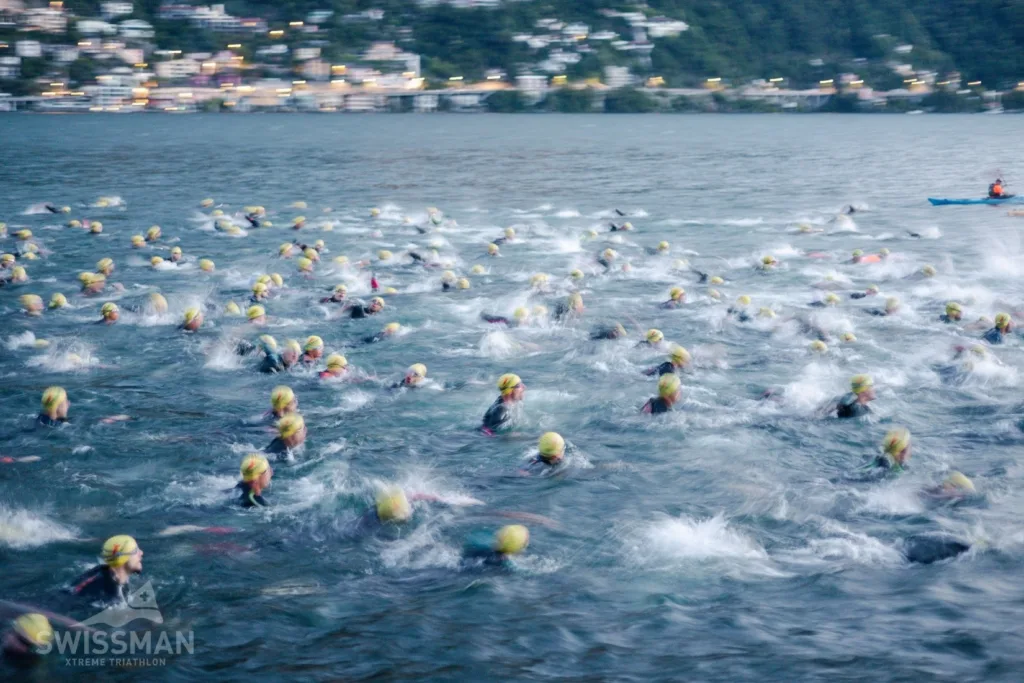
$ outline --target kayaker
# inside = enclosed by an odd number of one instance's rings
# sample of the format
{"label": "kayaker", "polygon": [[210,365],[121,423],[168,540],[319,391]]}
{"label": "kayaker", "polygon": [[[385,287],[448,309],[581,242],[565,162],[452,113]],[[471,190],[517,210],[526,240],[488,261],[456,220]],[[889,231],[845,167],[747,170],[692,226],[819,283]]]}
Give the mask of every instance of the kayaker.
{"label": "kayaker", "polygon": [[1002,179],[997,178],[997,180],[989,186],[989,198],[1000,198],[1004,196],[1003,183]]}

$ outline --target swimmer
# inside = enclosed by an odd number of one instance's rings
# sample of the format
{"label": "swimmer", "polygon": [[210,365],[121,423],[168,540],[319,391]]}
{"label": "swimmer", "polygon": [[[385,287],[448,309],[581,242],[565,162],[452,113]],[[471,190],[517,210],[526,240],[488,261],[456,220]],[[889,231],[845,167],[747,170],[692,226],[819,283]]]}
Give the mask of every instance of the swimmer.
{"label": "swimmer", "polygon": [[761,260],[757,267],[763,272],[773,269],[779,265],[778,260],[774,256],[770,255],[765,255]]}
{"label": "swimmer", "polygon": [[265,308],[260,305],[252,305],[247,310],[246,316],[249,323],[253,325],[262,325],[266,323],[267,319]]}
{"label": "swimmer", "polygon": [[143,552],[134,538],[127,535],[118,535],[110,538],[103,544],[101,552],[102,564],[96,566],[74,580],[69,590],[74,595],[104,602],[126,603],[126,596],[130,594],[130,580],[132,575],[141,573]]}
{"label": "swimmer", "polygon": [[1012,320],[1009,314],[1000,311],[995,317],[994,322],[994,326],[983,335],[983,339],[991,345],[1002,344],[1006,335],[1012,331]]}
{"label": "swimmer", "polygon": [[610,224],[611,232],[624,232],[633,230],[633,225],[628,221],[621,224],[617,224],[613,223]]}
{"label": "swimmer", "polygon": [[661,376],[669,374],[673,374],[685,369],[690,363],[692,359],[690,353],[684,347],[677,345],[673,345],[670,351],[668,360],[658,365],[645,370],[644,374],[648,376]]}
{"label": "swimmer", "polygon": [[10,630],[3,635],[1,648],[4,656],[17,664],[26,665],[34,663],[51,650],[54,634],[53,628],[46,616],[38,613],[24,613],[13,620]]}
{"label": "swimmer", "polygon": [[106,302],[101,308],[101,319],[96,323],[110,325],[116,323],[119,318],[119,308],[114,302]]}
{"label": "swimmer", "polygon": [[338,284],[333,289],[331,295],[320,299],[319,303],[344,303],[347,295],[347,287],[343,284]]}
{"label": "swimmer", "polygon": [[578,317],[584,310],[584,305],[582,297],[577,291],[568,296],[566,300],[558,303],[555,308],[554,316],[556,320],[562,321]]}
{"label": "swimmer", "polygon": [[747,295],[740,295],[737,299],[734,305],[727,308],[727,313],[735,318],[739,322],[744,323],[753,320],[747,311],[747,309],[751,304],[751,297]]}
{"label": "swimmer", "polygon": [[249,300],[253,303],[258,303],[267,300],[271,294],[266,283],[258,281],[252,286],[252,294]]}
{"label": "swimmer", "polygon": [[900,300],[896,297],[890,297],[885,300],[885,309],[872,309],[867,312],[871,315],[878,317],[884,317],[894,315],[899,312],[901,304]]}
{"label": "swimmer", "polygon": [[350,313],[350,317],[354,319],[364,318],[377,313],[384,309],[385,305],[384,299],[378,296],[371,299],[369,306],[365,306],[360,303],[349,306]]}
{"label": "swimmer", "polygon": [[302,350],[299,344],[296,340],[291,339],[286,341],[283,349],[280,354],[281,361],[286,370],[291,368],[299,362]]}
{"label": "swimmer", "polygon": [[673,287],[670,291],[670,299],[660,304],[658,308],[665,309],[676,309],[682,306],[685,302],[686,292],[682,287]]}
{"label": "swimmer", "polygon": [[977,491],[973,482],[961,472],[953,470],[939,485],[922,490],[922,495],[931,499],[954,503],[962,501],[967,498],[976,495]]}
{"label": "swimmer", "polygon": [[32,294],[25,294],[20,297],[19,300],[25,313],[30,316],[41,316],[43,312],[44,308],[43,300],[40,296]]}
{"label": "swimmer", "polygon": [[511,242],[516,240],[516,233],[513,228],[509,227],[504,230],[503,236],[497,239],[493,240],[493,244],[497,245],[501,245],[507,242]]}
{"label": "swimmer", "polygon": [[680,400],[681,394],[681,383],[678,377],[674,374],[666,374],[661,376],[658,383],[658,396],[648,400],[641,409],[641,412],[651,414],[659,414],[668,412],[672,410],[674,405]]}
{"label": "swimmer", "polygon": [[939,316],[940,321],[947,323],[962,322],[962,306],[957,302],[951,301],[946,304],[945,310],[945,314]]}
{"label": "swimmer", "polygon": [[507,429],[515,420],[516,414],[524,397],[526,388],[518,375],[508,372],[500,377],[497,384],[500,394],[484,415],[481,428],[487,435],[493,435],[498,431]]}
{"label": "swimmer", "polygon": [[106,285],[106,276],[99,273],[81,273],[78,278],[82,285],[81,293],[86,296],[102,293]]}
{"label": "swimmer", "polygon": [[295,450],[299,449],[306,441],[307,431],[304,419],[297,413],[290,413],[281,418],[277,423],[278,434],[264,450],[269,453],[284,456]]}
{"label": "swimmer", "polygon": [[606,248],[596,259],[598,264],[605,268],[606,273],[611,269],[614,261],[617,257],[617,252],[610,248]]}
{"label": "swimmer", "polygon": [[347,359],[343,355],[335,353],[328,356],[326,360],[326,370],[319,372],[319,379],[334,379],[343,377],[347,374],[348,366]]}
{"label": "swimmer", "polygon": [[41,401],[41,411],[37,418],[37,424],[53,427],[68,422],[68,413],[70,405],[65,389],[58,386],[51,386],[44,390]]}
{"label": "swimmer", "polygon": [[251,453],[244,457],[240,467],[241,481],[234,487],[241,491],[240,504],[243,508],[264,507],[269,507],[269,504],[262,495],[263,491],[270,486],[273,471],[266,457],[258,453]]}
{"label": "swimmer", "polygon": [[324,347],[324,343],[321,337],[313,335],[307,338],[304,347],[304,352],[300,361],[303,365],[310,366],[315,364],[322,356]]}
{"label": "swimmer", "polygon": [[877,296],[880,290],[877,285],[871,285],[863,292],[854,292],[849,295],[851,299],[860,299],[865,298],[871,296]]}
{"label": "swimmer", "polygon": [[261,335],[259,343],[259,348],[264,354],[258,369],[261,373],[268,374],[286,371],[281,355],[278,352],[278,348],[276,340],[271,335]]}
{"label": "swimmer", "polygon": [[390,338],[399,333],[402,329],[400,324],[396,322],[391,322],[384,326],[384,328],[378,333],[363,338],[362,343],[367,344],[376,343]]}
{"label": "swimmer", "polygon": [[896,428],[888,432],[883,441],[883,452],[872,460],[871,467],[884,470],[894,474],[899,474],[904,471],[911,454],[911,433],[905,428]]}
{"label": "swimmer", "polygon": [[204,320],[202,311],[199,308],[191,307],[185,310],[181,327],[184,331],[194,332],[198,331],[202,325]]}
{"label": "swimmer", "polygon": [[289,414],[296,413],[298,410],[297,398],[291,388],[285,385],[279,385],[274,388],[271,393],[271,411],[266,415],[276,421]]}
{"label": "swimmer", "polygon": [[873,380],[869,375],[861,374],[851,377],[851,391],[839,399],[836,410],[837,418],[853,418],[863,416],[871,412],[869,403],[876,398]]}
{"label": "swimmer", "polygon": [[834,293],[830,292],[821,300],[812,302],[808,305],[817,308],[821,308],[837,306],[840,302],[839,296]]}
{"label": "swimmer", "polygon": [[404,377],[401,381],[392,385],[391,389],[406,388],[414,388],[420,386],[425,380],[427,373],[427,366],[421,363],[417,363],[412,365],[408,368]]}
{"label": "swimmer", "polygon": [[489,545],[470,543],[463,549],[463,559],[480,565],[512,568],[511,560],[512,557],[523,552],[528,546],[530,537],[529,530],[524,525],[508,525],[497,531]]}
{"label": "swimmer", "polygon": [[183,254],[182,249],[178,246],[176,246],[171,249],[170,256],[170,261],[176,263],[182,260]]}
{"label": "swimmer", "polygon": [[593,332],[590,337],[591,340],[612,340],[627,337],[627,331],[619,322],[614,325],[606,326],[598,329]]}
{"label": "swimmer", "polygon": [[637,343],[636,348],[643,347],[659,349],[663,348],[664,338],[664,334],[659,330],[655,328],[650,328],[645,334],[644,339]]}
{"label": "swimmer", "polygon": [[444,292],[450,291],[455,288],[456,278],[455,274],[450,270],[444,272],[441,277],[441,287]]}
{"label": "swimmer", "polygon": [[544,469],[555,468],[564,462],[566,444],[563,437],[555,432],[547,432],[540,437],[538,443],[538,451],[520,471],[521,473],[528,474],[537,469]]}
{"label": "swimmer", "polygon": [[905,540],[903,544],[902,553],[908,562],[919,564],[929,564],[939,561],[950,559],[970,550],[971,546],[948,536],[930,535],[914,535]]}
{"label": "swimmer", "polygon": [[100,273],[107,277],[111,275],[115,269],[114,261],[110,258],[101,258],[96,264],[96,272]]}
{"label": "swimmer", "polygon": [[488,323],[495,324],[503,324],[512,327],[521,326],[527,324],[529,320],[529,311],[524,307],[518,307],[514,310],[512,319],[502,316],[497,316],[484,313],[481,313],[481,319]]}

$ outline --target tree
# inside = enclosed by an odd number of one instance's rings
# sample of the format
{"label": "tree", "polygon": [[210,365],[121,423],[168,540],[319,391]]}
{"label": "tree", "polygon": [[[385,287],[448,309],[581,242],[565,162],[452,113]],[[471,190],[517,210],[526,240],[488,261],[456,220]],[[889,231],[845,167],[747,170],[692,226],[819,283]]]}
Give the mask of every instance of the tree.
{"label": "tree", "polygon": [[497,113],[508,113],[521,112],[526,109],[526,103],[519,91],[513,90],[502,90],[493,93],[487,97],[485,104],[487,111]]}
{"label": "tree", "polygon": [[575,90],[567,88],[562,88],[549,95],[545,103],[549,110],[564,113],[587,113],[593,111],[593,100],[589,90]]}
{"label": "tree", "polygon": [[648,113],[658,109],[658,103],[646,93],[632,88],[625,88],[608,92],[605,97],[604,106],[604,111],[610,113]]}

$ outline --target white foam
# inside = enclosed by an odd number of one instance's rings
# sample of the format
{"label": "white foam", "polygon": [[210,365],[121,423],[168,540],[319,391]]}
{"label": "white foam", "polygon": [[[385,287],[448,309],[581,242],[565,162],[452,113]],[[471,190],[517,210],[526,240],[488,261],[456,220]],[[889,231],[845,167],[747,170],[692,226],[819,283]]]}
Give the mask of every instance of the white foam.
{"label": "white foam", "polygon": [[56,541],[74,540],[78,531],[54,521],[42,514],[23,509],[13,509],[0,504],[0,544],[13,548],[19,549],[37,547]]}

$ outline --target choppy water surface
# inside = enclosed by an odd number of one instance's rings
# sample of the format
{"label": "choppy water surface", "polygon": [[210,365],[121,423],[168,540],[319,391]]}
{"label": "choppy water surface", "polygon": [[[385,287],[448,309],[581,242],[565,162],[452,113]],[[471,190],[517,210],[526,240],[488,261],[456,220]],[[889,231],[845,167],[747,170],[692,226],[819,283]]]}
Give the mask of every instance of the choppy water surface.
{"label": "choppy water surface", "polygon": [[[167,629],[193,629],[197,651],[144,674],[147,680],[498,679],[721,680],[1017,680],[1021,669],[1024,535],[1019,340],[997,348],[963,382],[946,383],[935,368],[981,334],[937,322],[946,300],[959,299],[969,322],[1002,310],[1024,313],[1022,222],[999,207],[928,207],[926,196],[976,196],[1000,169],[1013,185],[1024,147],[1019,117],[268,117],[1,117],[0,220],[32,230],[48,258],[28,263],[30,283],[0,290],[3,455],[41,455],[40,462],[0,465],[0,541],[4,597],[84,618],[94,612],[57,591],[93,562],[103,537],[128,532],[139,539]],[[243,304],[256,275],[280,271],[288,286],[266,306],[278,341],[318,334],[363,376],[394,382],[414,361],[427,364],[433,386],[410,392],[389,392],[372,381],[328,383],[306,369],[286,377],[262,375],[231,346],[258,333],[222,310],[230,299]],[[266,428],[246,425],[268,407],[270,389],[284,380],[295,389],[310,432],[304,454],[277,467],[267,511],[241,511],[230,493],[243,454],[270,441]],[[339,320],[315,301],[340,281],[357,297],[369,297],[368,271],[332,263],[342,253],[353,262],[433,243],[461,276],[482,263],[469,291],[440,294],[438,270],[377,266],[381,285],[398,288],[382,315],[365,320]],[[692,350],[679,411],[655,418],[637,413],[656,385],[640,372],[664,356],[634,346],[648,326]],[[531,523],[532,542],[514,572],[467,570],[458,561],[465,541],[509,522],[507,512],[543,515],[557,524]],[[418,503],[414,522],[399,530],[353,539],[349,527],[388,484],[441,497],[453,505]],[[479,320],[565,297],[571,268],[584,270],[585,314],[579,322],[507,330]],[[516,371],[528,386],[523,422],[512,436],[491,439],[474,432],[503,372]],[[909,472],[894,481],[860,482],[856,474],[893,425],[908,426],[916,442]],[[825,420],[816,411],[858,372],[871,372],[879,386],[875,414],[868,422]],[[672,268],[678,257],[728,281],[719,288],[728,302],[743,294],[778,311],[777,319],[737,325],[692,274]],[[907,536],[940,530],[976,546],[956,560],[925,566],[908,565],[898,549]],[[542,431],[561,432],[576,447],[569,470],[556,477],[517,476]],[[275,255],[299,213],[310,219],[303,238],[325,240],[329,253],[310,279]],[[210,196],[228,214],[262,203],[276,226],[229,238],[198,206]],[[72,424],[59,430],[28,431],[43,389],[53,383],[69,390]],[[953,468],[973,478],[981,499],[956,506],[930,504],[918,494]],[[108,255],[126,292],[90,300],[79,296],[76,275]],[[129,307],[155,290],[171,302],[165,317],[128,313],[114,327],[90,325],[107,299]],[[19,312],[18,295],[67,293],[72,306],[32,320]],[[72,205],[71,217],[103,221],[100,237],[61,227],[65,218],[28,210],[43,201]],[[893,319],[867,316],[882,300],[846,298],[873,283],[905,305]],[[809,317],[833,336],[826,356],[813,355],[794,315]],[[198,335],[176,330],[185,307],[215,304]],[[630,341],[590,342],[591,329],[617,320],[630,329]],[[394,320],[408,328],[402,337],[368,347],[355,342]],[[594,256],[613,247],[633,270],[603,276]],[[177,245],[187,254],[182,266],[154,271],[147,261]],[[231,526],[235,533],[159,535],[168,525]],[[833,310],[810,309],[830,277],[844,300]],[[155,246],[132,251],[129,237],[160,224],[165,238]],[[893,252],[882,265],[849,265],[851,249]],[[485,245],[510,225],[521,239],[488,259]],[[687,288],[689,303],[679,311],[657,308],[674,284]],[[402,220],[426,226],[428,205],[444,211],[445,224],[424,236]],[[617,207],[637,228],[622,236],[606,232]],[[535,272],[550,273],[549,292],[532,293],[528,279]],[[82,675],[52,657],[46,676]],[[768,252],[782,265],[767,275],[753,267]],[[836,212],[849,203],[863,208],[851,221],[835,221]],[[907,279],[927,263],[939,271],[933,279]],[[89,208],[101,195],[121,198],[118,207]],[[107,669],[90,675],[136,678],[139,672]],[[648,254],[662,239],[671,242],[671,256]],[[213,275],[197,270],[199,257],[217,261]],[[128,422],[100,423],[114,413],[131,415]],[[779,400],[758,400],[767,387],[777,389]]]}

